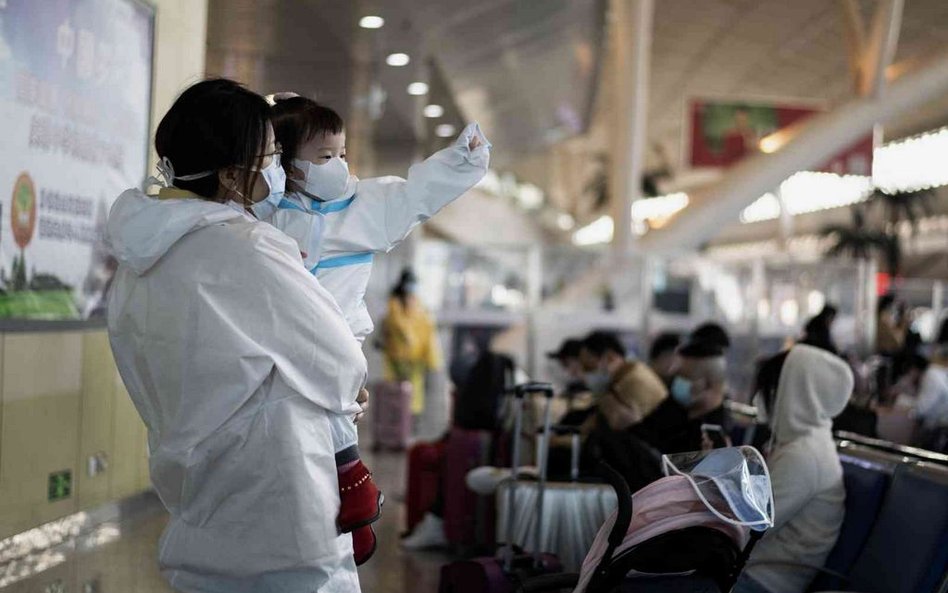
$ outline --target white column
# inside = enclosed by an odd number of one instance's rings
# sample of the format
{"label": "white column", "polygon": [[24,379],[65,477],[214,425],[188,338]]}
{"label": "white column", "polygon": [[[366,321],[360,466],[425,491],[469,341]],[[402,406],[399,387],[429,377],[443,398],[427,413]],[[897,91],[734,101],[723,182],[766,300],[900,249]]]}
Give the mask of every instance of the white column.
{"label": "white column", "polygon": [[615,121],[611,177],[613,218],[615,223],[613,251],[620,263],[627,259],[633,244],[631,204],[641,196],[641,183],[646,145],[646,131],[652,27],[654,8],[653,0],[612,0],[614,65],[615,75],[613,88]]}

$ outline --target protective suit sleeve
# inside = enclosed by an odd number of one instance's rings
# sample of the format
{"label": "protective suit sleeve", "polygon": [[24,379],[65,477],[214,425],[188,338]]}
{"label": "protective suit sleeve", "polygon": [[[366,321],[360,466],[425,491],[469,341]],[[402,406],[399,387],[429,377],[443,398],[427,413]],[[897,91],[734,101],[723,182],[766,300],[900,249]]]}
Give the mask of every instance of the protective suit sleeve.
{"label": "protective suit sleeve", "polygon": [[297,243],[268,225],[255,225],[252,240],[245,242],[246,252],[233,255],[245,263],[246,277],[254,290],[241,291],[252,295],[251,300],[233,313],[240,316],[240,326],[272,359],[278,372],[289,387],[328,411],[351,416],[361,411],[355,399],[366,381],[366,361],[338,306],[331,296],[301,264]]}
{"label": "protective suit sleeve", "polygon": [[774,457],[769,464],[769,468],[774,497],[774,529],[778,529],[794,518],[801,509],[809,502],[814,492],[814,486],[818,478],[816,469],[805,448],[798,445],[803,441],[799,440],[788,445]]}
{"label": "protective suit sleeve", "polygon": [[[409,169],[407,179],[385,177],[360,180],[351,206],[341,212],[328,215],[323,245],[323,255],[360,252],[388,252],[406,238],[416,226],[432,217],[443,208],[472,188],[484,177],[488,170],[490,145],[475,122],[467,126],[453,145],[440,151]],[[474,136],[481,138],[482,145],[472,151],[467,147]]]}

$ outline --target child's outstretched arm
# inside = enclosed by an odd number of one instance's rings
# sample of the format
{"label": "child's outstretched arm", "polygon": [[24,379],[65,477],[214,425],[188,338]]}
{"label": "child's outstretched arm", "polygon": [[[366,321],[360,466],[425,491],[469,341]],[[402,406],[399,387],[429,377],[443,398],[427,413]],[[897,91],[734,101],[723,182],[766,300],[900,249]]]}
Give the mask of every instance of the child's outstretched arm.
{"label": "child's outstretched arm", "polygon": [[407,179],[387,177],[360,180],[355,198],[349,207],[335,214],[328,214],[322,248],[324,255],[359,252],[388,252],[406,238],[417,225],[427,220],[473,187],[486,175],[489,165],[490,145],[477,124],[473,123],[465,128],[453,145],[440,151],[409,169]]}

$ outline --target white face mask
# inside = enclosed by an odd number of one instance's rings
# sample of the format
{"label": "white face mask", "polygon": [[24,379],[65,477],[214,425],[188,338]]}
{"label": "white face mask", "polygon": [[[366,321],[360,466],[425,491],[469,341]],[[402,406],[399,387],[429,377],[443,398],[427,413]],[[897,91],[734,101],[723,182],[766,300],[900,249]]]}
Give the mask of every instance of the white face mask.
{"label": "white face mask", "polygon": [[324,201],[330,201],[346,197],[350,178],[347,162],[338,157],[333,157],[327,162],[321,165],[298,159],[293,160],[293,165],[303,173],[305,179],[300,182],[304,192]]}
{"label": "white face mask", "polygon": [[251,208],[258,219],[268,219],[277,209],[284,196],[285,191],[286,177],[285,171],[280,164],[279,158],[275,156],[269,165],[264,168],[259,172],[269,187],[269,192],[265,199],[255,203]]}
{"label": "white face mask", "polygon": [[596,395],[603,395],[608,391],[612,378],[610,373],[603,369],[598,369],[594,371],[585,373],[584,377],[584,381],[591,392]]}

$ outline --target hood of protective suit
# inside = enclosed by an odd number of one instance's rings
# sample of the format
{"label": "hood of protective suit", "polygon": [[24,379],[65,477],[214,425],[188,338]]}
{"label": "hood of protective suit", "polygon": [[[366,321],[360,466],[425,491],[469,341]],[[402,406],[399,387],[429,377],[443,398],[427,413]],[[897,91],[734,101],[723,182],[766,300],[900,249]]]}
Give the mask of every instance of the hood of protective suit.
{"label": "hood of protective suit", "polygon": [[851,395],[854,384],[853,374],[848,364],[839,357],[821,349],[806,345],[797,345],[789,352],[779,378],[772,424],[775,444],[785,444],[818,429],[831,430],[832,419],[843,411]]}
{"label": "hood of protective suit", "polygon": [[[107,224],[105,237],[108,248],[116,259],[140,276],[153,267],[167,252],[172,246],[189,233],[208,226],[224,223],[235,218],[250,218],[237,204],[224,204],[193,198],[161,199],[147,195],[139,189],[129,189],[122,193],[112,206]],[[161,191],[184,196],[191,195],[172,188]]]}

